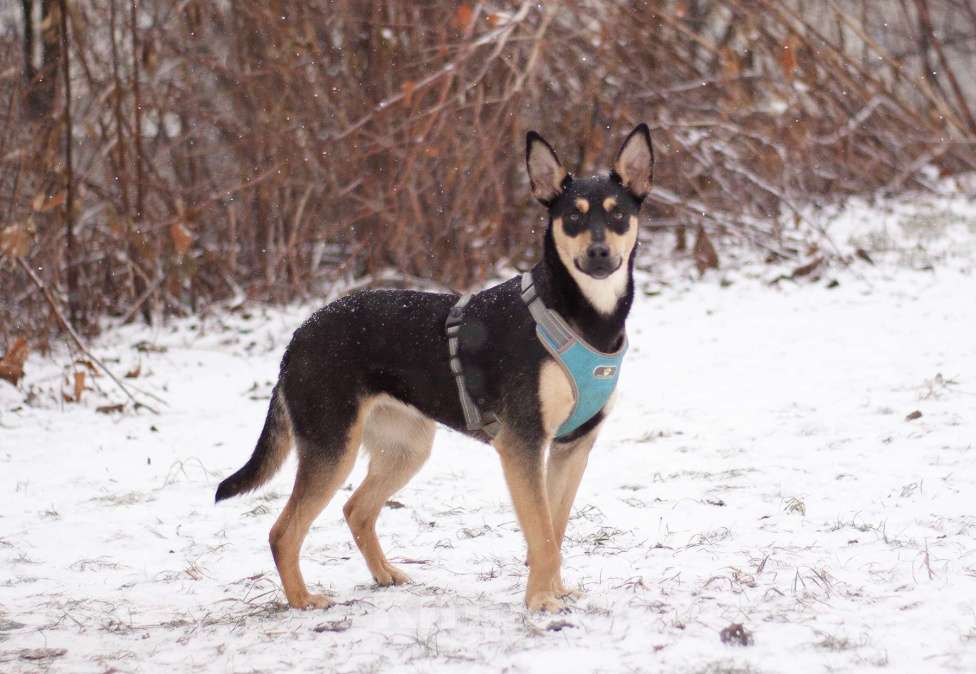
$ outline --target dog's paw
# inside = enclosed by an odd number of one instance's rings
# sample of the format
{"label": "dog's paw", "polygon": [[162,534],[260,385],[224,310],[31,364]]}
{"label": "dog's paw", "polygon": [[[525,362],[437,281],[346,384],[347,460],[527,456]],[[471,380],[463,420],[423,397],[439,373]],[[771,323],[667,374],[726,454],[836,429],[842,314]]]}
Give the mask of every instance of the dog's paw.
{"label": "dog's paw", "polygon": [[551,591],[538,592],[526,598],[526,604],[529,610],[534,612],[537,611],[552,613],[557,613],[562,612],[566,609],[563,603],[552,590]]}
{"label": "dog's paw", "polygon": [[294,601],[288,600],[291,607],[304,610],[321,609],[329,609],[334,603],[330,598],[325,595],[319,594],[307,594],[302,597]]}
{"label": "dog's paw", "polygon": [[385,563],[382,571],[378,574],[373,576],[378,586],[385,587],[395,585],[401,585],[410,584],[412,581],[409,576],[391,564]]}

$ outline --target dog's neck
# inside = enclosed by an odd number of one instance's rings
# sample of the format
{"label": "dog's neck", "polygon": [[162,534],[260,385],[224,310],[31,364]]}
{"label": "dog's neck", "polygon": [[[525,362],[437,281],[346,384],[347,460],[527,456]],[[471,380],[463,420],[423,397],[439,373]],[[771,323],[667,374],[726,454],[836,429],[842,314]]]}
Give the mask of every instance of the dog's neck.
{"label": "dog's neck", "polygon": [[633,271],[635,251],[633,251],[620,272],[626,273],[625,279],[610,278],[599,280],[588,278],[581,283],[587,286],[585,291],[575,276],[583,273],[567,269],[559,257],[550,229],[546,234],[542,260],[538,263],[533,271],[533,277],[540,297],[547,307],[557,312],[592,346],[604,352],[614,352],[621,344],[624,336],[625,322],[630,310],[633,298]]}

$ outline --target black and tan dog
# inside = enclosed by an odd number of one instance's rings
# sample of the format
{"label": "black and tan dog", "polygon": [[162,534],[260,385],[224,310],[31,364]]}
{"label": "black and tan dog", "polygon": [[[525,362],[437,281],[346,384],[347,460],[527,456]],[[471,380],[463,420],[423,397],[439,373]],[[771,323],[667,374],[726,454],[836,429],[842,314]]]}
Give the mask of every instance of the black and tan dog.
{"label": "black and tan dog", "polygon": [[[651,186],[653,154],[649,129],[641,123],[625,139],[609,175],[578,179],[568,175],[551,147],[534,131],[527,135],[526,162],[534,195],[549,209],[542,260],[527,274],[478,293],[457,309],[458,296],[400,290],[367,291],[346,296],[317,311],[295,333],[283,357],[265,424],[250,460],[218,486],[217,501],[257,488],[277,471],[294,444],[298,454],[298,470],[292,494],[270,533],[271,549],[289,605],[299,608],[329,607],[329,598],[309,593],[299,568],[299,553],[310,526],[349,475],[361,444],[369,455],[368,475],[343,508],[349,527],[378,585],[404,584],[409,578],[386,559],[374,528],[386,500],[405,485],[429,457],[437,422],[495,445],[528,548],[527,606],[534,610],[559,610],[567,592],[560,575],[560,549],[571,507],[591,449],[612,401],[597,397],[600,406],[565,429],[588,394],[560,359],[562,346],[546,343],[540,315],[555,316],[548,332],[559,330],[588,355],[622,354],[626,342],[625,321],[631,307],[639,209]],[[593,378],[615,377],[615,365],[592,367]],[[492,422],[472,425],[472,409]]]}

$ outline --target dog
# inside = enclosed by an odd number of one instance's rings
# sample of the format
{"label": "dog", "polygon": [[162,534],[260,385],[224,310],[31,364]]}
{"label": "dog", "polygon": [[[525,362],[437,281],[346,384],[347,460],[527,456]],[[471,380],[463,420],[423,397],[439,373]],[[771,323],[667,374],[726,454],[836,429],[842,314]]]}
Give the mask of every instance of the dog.
{"label": "dog", "polygon": [[528,575],[525,600],[529,610],[560,611],[569,592],[561,579],[561,547],[570,511],[591,450],[613,402],[613,392],[626,342],[625,322],[634,296],[633,272],[641,205],[651,188],[654,157],[648,125],[640,124],[624,139],[609,174],[577,179],[564,169],[552,147],[535,131],[526,135],[526,165],[533,195],[549,210],[542,257],[531,271],[469,297],[405,290],[369,290],[348,295],[319,309],[295,332],[283,356],[264,425],[250,460],[217,487],[216,502],[255,489],[273,477],[294,445],[299,458],[292,495],[269,533],[270,546],[288,603],[295,608],[328,608],[331,600],[308,591],[299,566],[299,553],[309,528],[350,474],[361,444],[369,457],[368,473],[342,510],[374,581],[382,587],[410,582],[407,575],[387,561],[374,527],[384,504],[416,474],[429,456],[438,423],[495,446],[527,546]]}

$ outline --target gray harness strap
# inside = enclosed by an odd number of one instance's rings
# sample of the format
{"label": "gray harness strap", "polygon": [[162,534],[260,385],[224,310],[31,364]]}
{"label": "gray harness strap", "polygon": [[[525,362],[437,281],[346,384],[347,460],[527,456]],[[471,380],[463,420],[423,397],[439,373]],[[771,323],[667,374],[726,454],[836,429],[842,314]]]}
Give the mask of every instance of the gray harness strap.
{"label": "gray harness strap", "polygon": [[537,295],[531,272],[524,272],[521,281],[521,295],[536,323],[542,327],[553,340],[558,351],[562,351],[575,341],[575,337],[563,320],[554,312],[546,307],[544,303]]}
{"label": "gray harness strap", "polygon": [[449,359],[450,368],[454,376],[467,430],[472,432],[481,431],[493,438],[497,435],[501,427],[500,421],[494,413],[489,413],[490,420],[486,423],[466,387],[461,361],[459,355],[459,334],[461,325],[463,321],[463,311],[473,295],[465,293],[450,310],[445,325],[448,339]]}

